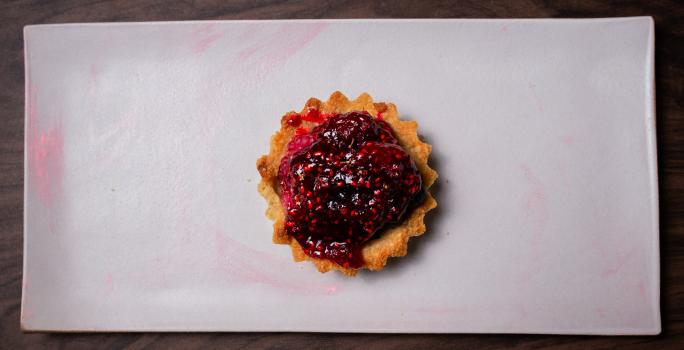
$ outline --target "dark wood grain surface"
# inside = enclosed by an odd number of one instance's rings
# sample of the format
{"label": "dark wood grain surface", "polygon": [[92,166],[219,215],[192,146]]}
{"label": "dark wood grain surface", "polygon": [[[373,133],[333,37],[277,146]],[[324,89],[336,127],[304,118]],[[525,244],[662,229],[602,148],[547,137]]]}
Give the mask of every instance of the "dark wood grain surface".
{"label": "dark wood grain surface", "polygon": [[[0,349],[41,348],[124,348],[129,349],[152,348],[367,348],[371,349],[438,348],[492,349],[499,348],[526,349],[554,348],[569,349],[641,349],[649,347],[661,349],[684,349],[684,115],[683,111],[684,49],[684,4],[680,1],[555,1],[525,0],[508,2],[490,1],[251,1],[189,0],[184,1],[138,0],[109,1],[95,0],[49,1],[5,1],[0,2],[0,183]],[[604,17],[653,15],[656,26],[656,80],[661,231],[662,297],[663,332],[660,336],[642,337],[539,336],[535,335],[387,335],[363,334],[250,333],[200,334],[23,334],[19,328],[19,318],[22,272],[23,143],[24,72],[22,27],[27,24],[83,22],[233,19],[333,18],[488,17]]]}

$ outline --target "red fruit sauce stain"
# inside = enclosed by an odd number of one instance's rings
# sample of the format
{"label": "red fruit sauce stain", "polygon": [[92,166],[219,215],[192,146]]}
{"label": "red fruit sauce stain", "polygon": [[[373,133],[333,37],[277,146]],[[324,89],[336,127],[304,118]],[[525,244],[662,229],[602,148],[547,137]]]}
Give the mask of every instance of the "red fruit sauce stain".
{"label": "red fruit sauce stain", "polygon": [[293,127],[297,127],[302,124],[301,123],[302,119],[300,114],[292,114],[287,117],[286,122],[289,126]]}
{"label": "red fruit sauce stain", "polygon": [[301,118],[302,120],[316,123],[322,123],[331,115],[329,115],[322,113],[317,109],[313,108],[309,108],[305,113],[301,114]]}

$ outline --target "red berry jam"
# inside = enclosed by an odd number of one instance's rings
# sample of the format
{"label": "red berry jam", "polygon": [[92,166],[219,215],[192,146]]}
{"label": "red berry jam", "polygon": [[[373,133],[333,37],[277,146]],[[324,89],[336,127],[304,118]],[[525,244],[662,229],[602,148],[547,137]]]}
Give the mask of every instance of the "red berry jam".
{"label": "red berry jam", "polygon": [[[279,174],[282,201],[286,211],[285,229],[290,236],[295,238],[309,256],[330,260],[346,268],[360,268],[363,264],[361,247],[387,224],[400,222],[409,207],[423,198],[422,179],[412,159],[398,143],[388,123],[365,112],[350,112],[350,113],[326,116],[310,133],[297,133],[288,145],[288,150],[280,165]],[[321,113],[314,113],[317,119]]]}

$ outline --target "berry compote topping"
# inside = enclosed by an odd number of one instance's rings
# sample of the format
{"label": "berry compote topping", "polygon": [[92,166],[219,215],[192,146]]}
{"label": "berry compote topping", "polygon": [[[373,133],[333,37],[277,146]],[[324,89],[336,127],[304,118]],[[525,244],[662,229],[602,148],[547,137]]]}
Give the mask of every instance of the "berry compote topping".
{"label": "berry compote topping", "polygon": [[[286,210],[285,230],[290,236],[295,238],[309,256],[331,260],[344,268],[360,268],[363,264],[361,247],[387,223],[396,223],[401,221],[408,207],[422,199],[422,179],[412,159],[398,143],[389,124],[364,112],[351,112],[346,114],[326,115],[319,125],[308,132],[297,132],[288,145],[287,153],[281,161],[278,176],[281,189],[281,198]],[[290,126],[299,126],[299,118],[305,120],[322,118],[322,114],[309,111],[306,116],[292,117],[296,122]]]}

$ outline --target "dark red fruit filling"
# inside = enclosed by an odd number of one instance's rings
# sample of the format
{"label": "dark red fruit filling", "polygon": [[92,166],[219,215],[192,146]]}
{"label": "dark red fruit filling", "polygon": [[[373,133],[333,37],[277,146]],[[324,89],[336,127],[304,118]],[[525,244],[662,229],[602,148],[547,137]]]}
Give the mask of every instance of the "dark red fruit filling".
{"label": "dark red fruit filling", "polygon": [[[328,259],[346,268],[357,268],[363,265],[361,247],[387,223],[396,223],[401,220],[408,207],[422,199],[422,181],[414,163],[404,149],[400,147],[388,123],[365,112],[351,112],[327,117],[309,133],[298,131],[288,145],[287,153],[281,162],[279,172],[281,198],[286,210],[285,228],[287,233],[298,241],[308,256]],[[319,120],[323,114],[310,112],[299,117],[305,120]],[[289,120],[300,120],[291,116]]]}

